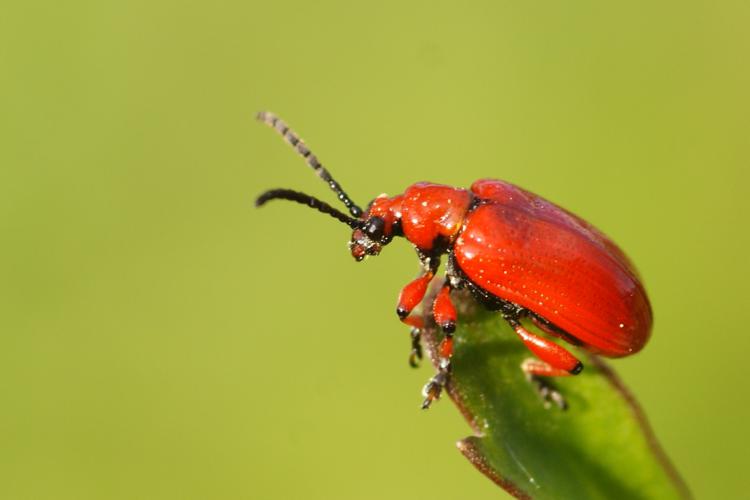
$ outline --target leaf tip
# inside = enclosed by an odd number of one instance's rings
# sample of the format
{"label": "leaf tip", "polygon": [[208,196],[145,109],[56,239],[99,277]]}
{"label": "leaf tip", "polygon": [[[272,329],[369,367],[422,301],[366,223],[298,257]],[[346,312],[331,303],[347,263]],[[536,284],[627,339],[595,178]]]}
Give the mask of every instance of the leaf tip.
{"label": "leaf tip", "polygon": [[486,456],[481,449],[480,437],[470,436],[457,442],[456,445],[458,449],[469,461],[473,465],[483,474],[499,486],[515,497],[521,499],[530,499],[531,497],[521,490],[511,481],[501,476],[499,472],[493,468],[486,458]]}

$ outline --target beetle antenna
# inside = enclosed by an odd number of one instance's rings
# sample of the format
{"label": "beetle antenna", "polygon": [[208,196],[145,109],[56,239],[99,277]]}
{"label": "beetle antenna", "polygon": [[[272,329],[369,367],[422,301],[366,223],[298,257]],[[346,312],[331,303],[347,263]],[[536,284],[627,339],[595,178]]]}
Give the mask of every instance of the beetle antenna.
{"label": "beetle antenna", "polygon": [[278,132],[295,150],[299,154],[305,159],[307,164],[312,168],[321,179],[323,179],[336,194],[339,200],[346,206],[353,217],[358,218],[362,215],[363,211],[359,206],[352,201],[339,184],[322,165],[314,154],[310,150],[295,132],[290,129],[287,124],[271,112],[263,111],[256,114],[257,120],[261,121]]}
{"label": "beetle antenna", "polygon": [[265,192],[258,197],[255,203],[256,207],[262,206],[269,201],[275,199],[282,199],[296,202],[308,206],[321,212],[327,214],[344,223],[353,229],[360,229],[364,227],[365,222],[361,220],[349,216],[326,203],[312,196],[299,192],[288,189],[273,189]]}

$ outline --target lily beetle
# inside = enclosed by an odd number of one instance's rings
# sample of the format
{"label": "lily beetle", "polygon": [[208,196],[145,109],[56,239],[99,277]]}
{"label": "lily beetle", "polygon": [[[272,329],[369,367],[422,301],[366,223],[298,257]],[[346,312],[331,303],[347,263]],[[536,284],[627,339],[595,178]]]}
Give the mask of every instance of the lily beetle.
{"label": "lily beetle", "polygon": [[650,335],[652,320],[651,306],[637,272],[625,254],[606,236],[586,221],[541,197],[505,181],[489,179],[478,180],[468,189],[424,182],[413,184],[398,196],[379,195],[364,210],[354,203],[300,138],[285,123],[272,113],[260,112],[256,118],[277,131],[330,187],[347,210],[349,215],[310,195],[288,189],[275,189],[264,192],[255,200],[258,207],[276,198],[301,203],[343,222],[353,230],[349,247],[356,262],[377,254],[396,237],[403,237],[414,246],[421,264],[421,274],[401,289],[396,310],[399,320],[412,327],[410,364],[414,366],[421,357],[420,334],[423,324],[421,317],[411,315],[412,310],[423,300],[429,285],[437,273],[442,256],[447,255],[444,280],[432,304],[434,320],[444,333],[439,349],[439,370],[423,389],[423,409],[438,398],[449,376],[457,314],[451,298],[452,290],[467,289],[483,306],[500,313],[536,358],[527,359],[521,367],[529,379],[534,381],[548,404],[551,400],[565,408],[564,398],[540,377],[574,376],[582,371],[584,365],[562,346],[525,328],[520,320],[526,318],[547,334],[605,357],[622,357],[636,353],[645,345]]}

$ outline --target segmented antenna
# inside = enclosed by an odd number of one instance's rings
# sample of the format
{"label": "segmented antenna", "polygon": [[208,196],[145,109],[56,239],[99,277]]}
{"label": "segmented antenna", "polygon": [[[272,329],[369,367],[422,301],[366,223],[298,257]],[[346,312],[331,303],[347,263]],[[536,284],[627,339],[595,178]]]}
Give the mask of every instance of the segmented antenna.
{"label": "segmented antenna", "polygon": [[274,189],[265,192],[258,197],[255,203],[256,207],[260,207],[270,200],[277,199],[283,199],[296,202],[310,207],[329,215],[346,224],[353,229],[360,229],[364,227],[365,222],[360,219],[353,218],[334,208],[328,204],[318,199],[307,194],[287,189]]}
{"label": "segmented antenna", "polygon": [[352,201],[330,174],[322,165],[315,156],[295,132],[290,129],[286,123],[270,112],[262,111],[257,114],[256,118],[278,132],[295,150],[299,154],[305,159],[307,164],[312,168],[321,179],[323,179],[336,194],[339,200],[346,206],[353,217],[358,218],[364,213],[361,208]]}

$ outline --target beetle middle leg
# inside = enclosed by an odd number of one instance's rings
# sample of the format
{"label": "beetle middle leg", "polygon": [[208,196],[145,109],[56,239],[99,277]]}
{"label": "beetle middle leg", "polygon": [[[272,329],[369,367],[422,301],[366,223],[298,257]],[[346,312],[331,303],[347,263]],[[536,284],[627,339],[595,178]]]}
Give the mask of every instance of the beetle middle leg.
{"label": "beetle middle leg", "polygon": [[443,330],[444,336],[438,348],[438,373],[428,381],[423,390],[424,401],[421,408],[427,409],[433,401],[439,398],[443,388],[447,382],[451,368],[451,359],[453,352],[453,334],[456,327],[457,313],[450,297],[452,289],[450,282],[447,278],[433,302],[433,314],[436,324]]}

